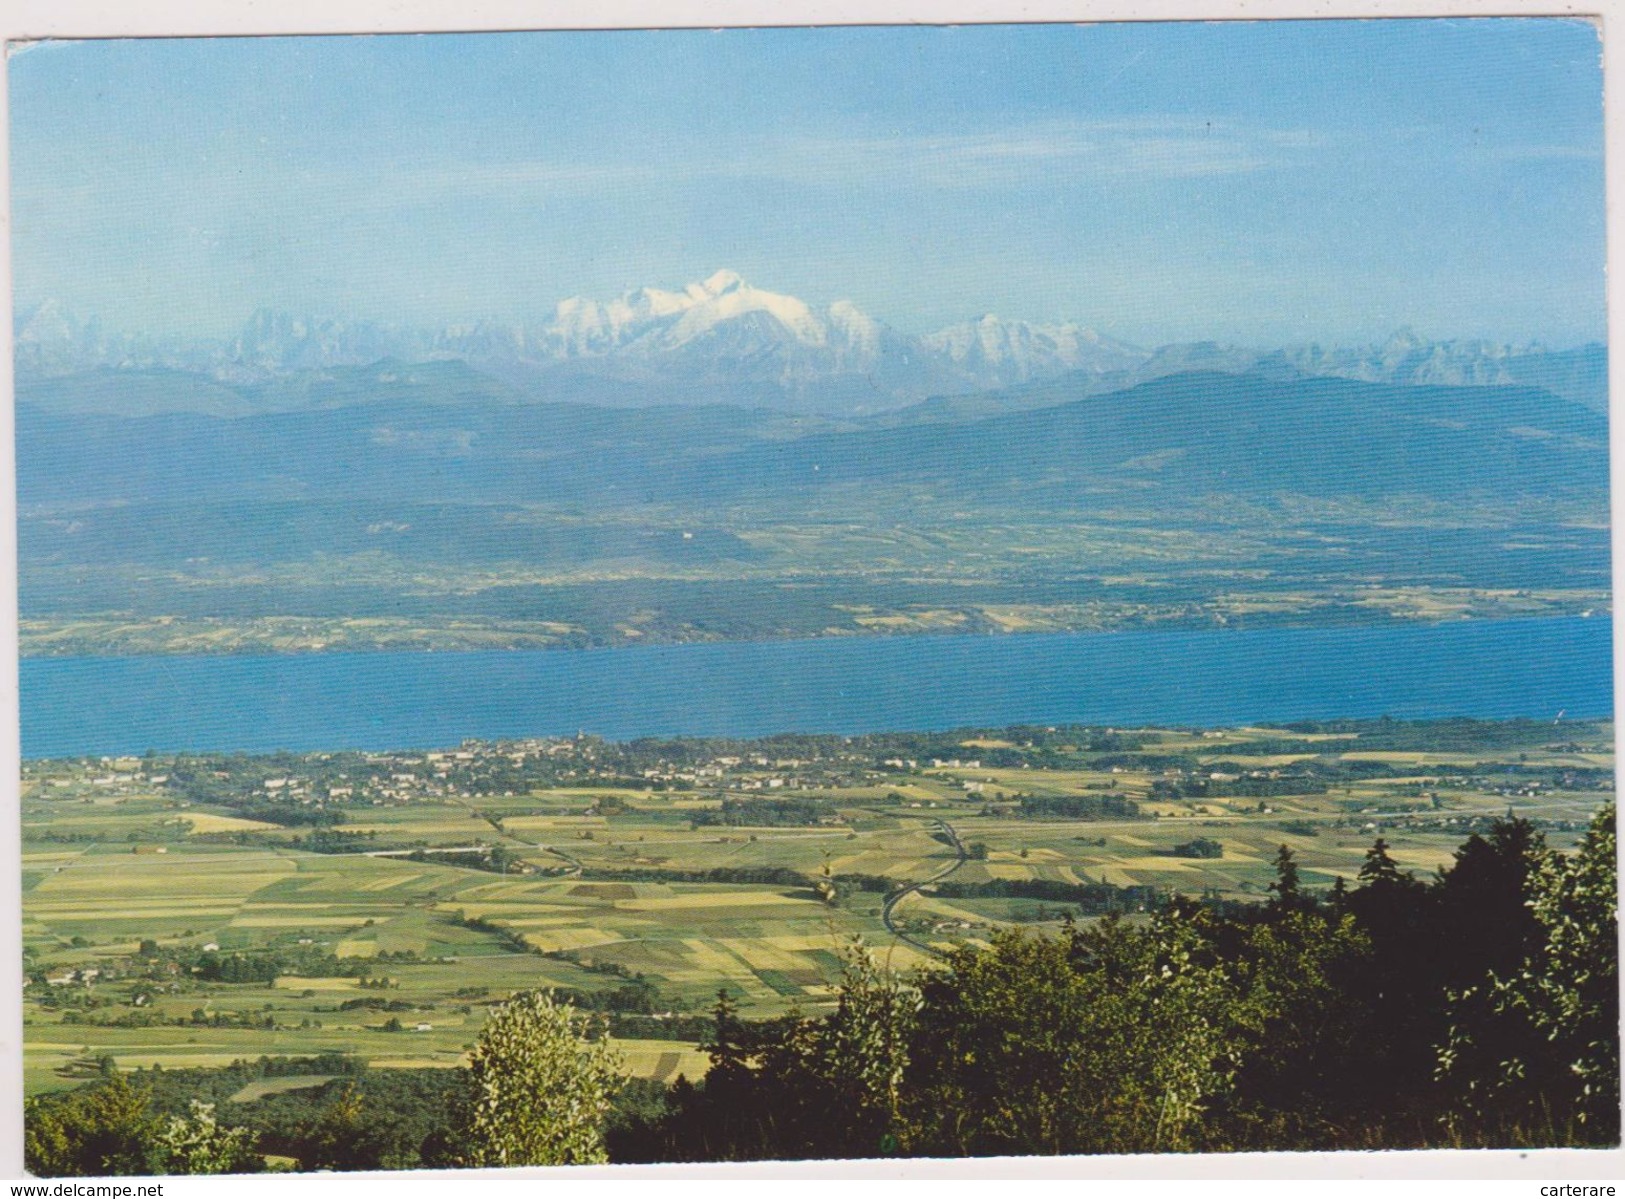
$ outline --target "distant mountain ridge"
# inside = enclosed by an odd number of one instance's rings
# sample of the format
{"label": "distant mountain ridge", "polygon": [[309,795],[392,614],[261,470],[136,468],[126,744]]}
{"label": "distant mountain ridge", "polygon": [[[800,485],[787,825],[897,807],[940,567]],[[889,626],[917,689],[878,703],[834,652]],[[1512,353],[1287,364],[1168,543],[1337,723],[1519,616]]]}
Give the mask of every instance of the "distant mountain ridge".
{"label": "distant mountain ridge", "polygon": [[49,301],[17,317],[14,338],[20,397],[53,410],[135,415],[165,410],[221,414],[284,410],[300,394],[342,391],[345,371],[379,366],[431,373],[434,363],[463,362],[487,382],[474,385],[523,400],[577,401],[618,406],[720,404],[847,417],[893,413],[906,423],[975,418],[1028,407],[1054,379],[1099,395],[1194,369],[1287,378],[1334,377],[1377,383],[1452,386],[1535,386],[1598,411],[1607,411],[1607,355],[1601,344],[1560,351],[1476,341],[1431,341],[1403,329],[1379,346],[1255,348],[1184,342],[1147,351],[1073,323],[1042,325],[988,315],[922,336],[907,336],[841,299],[823,307],[752,285],[724,269],[675,291],[645,286],[606,302],[577,296],[560,301],[544,324],[483,321],[431,329],[258,311],[234,337],[212,341],[118,335]]}
{"label": "distant mountain ridge", "polygon": [[1052,405],[970,421],[901,427],[829,422],[720,407],[677,406],[634,411],[577,404],[421,404],[405,372],[386,400],[312,405],[236,419],[170,412],[138,418],[49,412],[24,404],[17,413],[19,503],[365,499],[396,502],[629,504],[790,500],[842,485],[901,486],[930,494],[1065,509],[1130,497],[1139,505],[1180,504],[1197,494],[1350,496],[1607,497],[1607,418],[1535,388],[1408,387],[1337,379],[1288,379],[1194,371],[1160,378],[1118,395],[1090,395],[1081,381],[1052,383]]}

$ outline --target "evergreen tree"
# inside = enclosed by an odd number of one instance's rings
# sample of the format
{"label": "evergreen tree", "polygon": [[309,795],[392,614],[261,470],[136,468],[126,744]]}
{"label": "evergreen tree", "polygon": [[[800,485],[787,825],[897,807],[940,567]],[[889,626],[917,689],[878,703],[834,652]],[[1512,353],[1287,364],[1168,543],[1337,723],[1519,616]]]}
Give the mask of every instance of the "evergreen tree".
{"label": "evergreen tree", "polygon": [[1487,837],[1474,834],[1455,852],[1451,866],[1441,873],[1436,892],[1439,905],[1434,952],[1445,984],[1458,990],[1479,982],[1487,972],[1503,976],[1514,970],[1539,943],[1541,930],[1529,903],[1531,879],[1545,853],[1543,836],[1525,819],[1509,818],[1494,821]]}
{"label": "evergreen tree", "polygon": [[1433,932],[1434,896],[1428,885],[1399,869],[1384,838],[1378,837],[1359,871],[1359,885],[1348,897],[1349,910],[1373,947],[1366,967],[1349,982],[1354,998],[1368,1009],[1373,1026],[1382,1030],[1364,1053],[1351,1058],[1346,1085],[1353,1108],[1374,1125],[1374,1136],[1388,1136],[1380,1127],[1384,1120],[1391,1127],[1409,1126],[1416,1120],[1415,1106],[1426,1104],[1425,1091],[1432,1074],[1432,1047],[1439,1033],[1442,992]]}
{"label": "evergreen tree", "polygon": [[1299,873],[1295,858],[1289,846],[1282,843],[1274,860],[1276,879],[1267,888],[1273,893],[1271,907],[1280,912],[1292,911],[1301,907],[1305,901],[1300,889]]}
{"label": "evergreen tree", "polygon": [[719,988],[712,1011],[713,1023],[713,1034],[710,1040],[700,1045],[712,1062],[706,1078],[725,1085],[743,1078],[748,1071],[748,1053],[744,1044],[744,1036],[737,1005],[726,988]]}
{"label": "evergreen tree", "polygon": [[1380,835],[1368,852],[1357,875],[1363,887],[1401,885],[1410,876],[1402,874],[1390,855],[1388,843]]}
{"label": "evergreen tree", "polygon": [[1340,916],[1348,912],[1349,904],[1347,882],[1343,876],[1340,874],[1335,877],[1329,898],[1331,908],[1334,915]]}

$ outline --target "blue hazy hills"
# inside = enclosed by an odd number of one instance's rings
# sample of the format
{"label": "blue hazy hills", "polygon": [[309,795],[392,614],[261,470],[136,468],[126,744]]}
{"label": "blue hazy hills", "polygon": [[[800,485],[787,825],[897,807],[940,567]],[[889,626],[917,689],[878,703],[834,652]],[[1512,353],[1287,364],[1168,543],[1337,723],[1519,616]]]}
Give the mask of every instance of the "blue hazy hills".
{"label": "blue hazy hills", "polygon": [[1411,494],[1439,498],[1541,496],[1604,499],[1607,487],[1607,417],[1532,386],[1435,387],[1198,371],[1167,376],[1115,393],[1092,394],[1092,380],[1060,378],[1018,390],[1019,411],[999,411],[998,391],[977,398],[993,415],[829,419],[715,405],[625,408],[532,399],[458,361],[397,369],[382,365],[335,370],[296,408],[281,411],[159,412],[147,416],[65,411],[59,393],[73,378],[40,381],[21,392],[17,414],[18,487],[23,506],[108,502],[379,500],[424,503],[704,504],[820,492],[834,487],[902,484],[937,495],[1008,499],[1040,508],[1129,495],[1149,506],[1197,494],[1346,496],[1370,499]]}

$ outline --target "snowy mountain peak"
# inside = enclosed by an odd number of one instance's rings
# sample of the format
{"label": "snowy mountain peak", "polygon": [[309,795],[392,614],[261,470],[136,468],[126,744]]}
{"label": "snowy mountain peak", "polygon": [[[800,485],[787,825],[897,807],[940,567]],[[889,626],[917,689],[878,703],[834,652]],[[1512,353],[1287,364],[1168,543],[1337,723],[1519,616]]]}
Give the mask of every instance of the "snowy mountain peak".
{"label": "snowy mountain peak", "polygon": [[1131,369],[1146,361],[1146,351],[1107,338],[1075,324],[1034,325],[1021,321],[1007,321],[991,313],[928,335],[921,340],[927,348],[948,358],[957,367],[993,385],[1013,384],[1075,370],[1086,370],[1094,374]]}
{"label": "snowy mountain peak", "polygon": [[839,300],[829,305],[828,316],[831,340],[861,353],[878,354],[886,328],[879,322],[863,312],[849,300]]}
{"label": "snowy mountain peak", "polygon": [[1309,344],[1268,351],[1213,343],[1179,343],[1148,352],[1075,323],[1033,324],[988,313],[924,336],[903,335],[844,299],[817,308],[794,296],[754,287],[734,270],[721,269],[671,290],[647,285],[604,301],[580,296],[557,301],[550,319],[534,325],[481,319],[421,328],[261,309],[233,335],[217,339],[139,336],[112,332],[49,299],[14,316],[15,365],[20,375],[37,378],[93,369],[181,369],[230,385],[258,383],[303,372],[393,360],[406,364],[457,358],[526,389],[545,379],[548,394],[565,394],[584,381],[586,395],[602,385],[646,387],[669,403],[687,394],[705,402],[766,403],[803,411],[876,412],[936,396],[958,396],[1072,374],[1081,388],[1115,389],[1167,374],[1196,370],[1338,377],[1405,384],[1538,386],[1606,412],[1607,354],[1602,345],[1552,353],[1537,345],[1429,340],[1406,326],[1377,344],[1350,347]]}
{"label": "snowy mountain peak", "polygon": [[728,269],[720,269],[698,285],[706,293],[712,296],[720,296],[733,291],[747,289],[748,286],[740,275]]}
{"label": "snowy mountain peak", "polygon": [[668,354],[700,342],[722,340],[730,357],[769,349],[777,343],[821,348],[829,343],[830,325],[800,299],[752,287],[737,272],[723,269],[676,292],[644,287],[607,303],[577,297],[560,303],[543,340],[558,358],[572,358],[622,353],[640,357]]}
{"label": "snowy mountain peak", "polygon": [[71,341],[79,337],[82,324],[55,299],[47,299],[26,313],[19,313],[15,323],[15,339],[18,343],[29,342],[42,343]]}
{"label": "snowy mountain peak", "polygon": [[1387,352],[1413,352],[1430,344],[1410,326],[1406,325],[1395,330],[1381,348]]}

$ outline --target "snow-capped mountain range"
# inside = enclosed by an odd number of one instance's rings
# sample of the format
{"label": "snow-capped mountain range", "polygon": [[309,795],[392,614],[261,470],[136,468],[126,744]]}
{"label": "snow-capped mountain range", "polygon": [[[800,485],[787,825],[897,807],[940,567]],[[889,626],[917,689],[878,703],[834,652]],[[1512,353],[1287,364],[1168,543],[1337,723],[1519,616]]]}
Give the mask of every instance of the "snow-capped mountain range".
{"label": "snow-capped mountain range", "polygon": [[1428,341],[1405,329],[1377,347],[1262,350],[1194,342],[1144,350],[1075,324],[1039,325],[988,315],[919,337],[902,334],[842,299],[824,307],[750,285],[733,271],[722,270],[676,291],[645,286],[608,301],[577,297],[559,301],[550,320],[537,326],[489,320],[430,329],[257,311],[235,337],[214,341],[146,338],[109,332],[94,319],[80,320],[50,301],[20,315],[14,327],[19,382],[92,370],[176,370],[207,377],[226,386],[255,385],[306,372],[392,360],[409,363],[457,358],[543,399],[580,398],[618,403],[737,403],[846,415],[882,412],[935,396],[965,395],[1075,374],[1086,391],[1108,390],[1191,369],[1341,376],[1375,382],[1458,384],[1530,383],[1605,409],[1605,355],[1600,346],[1558,353],[1475,341]]}

